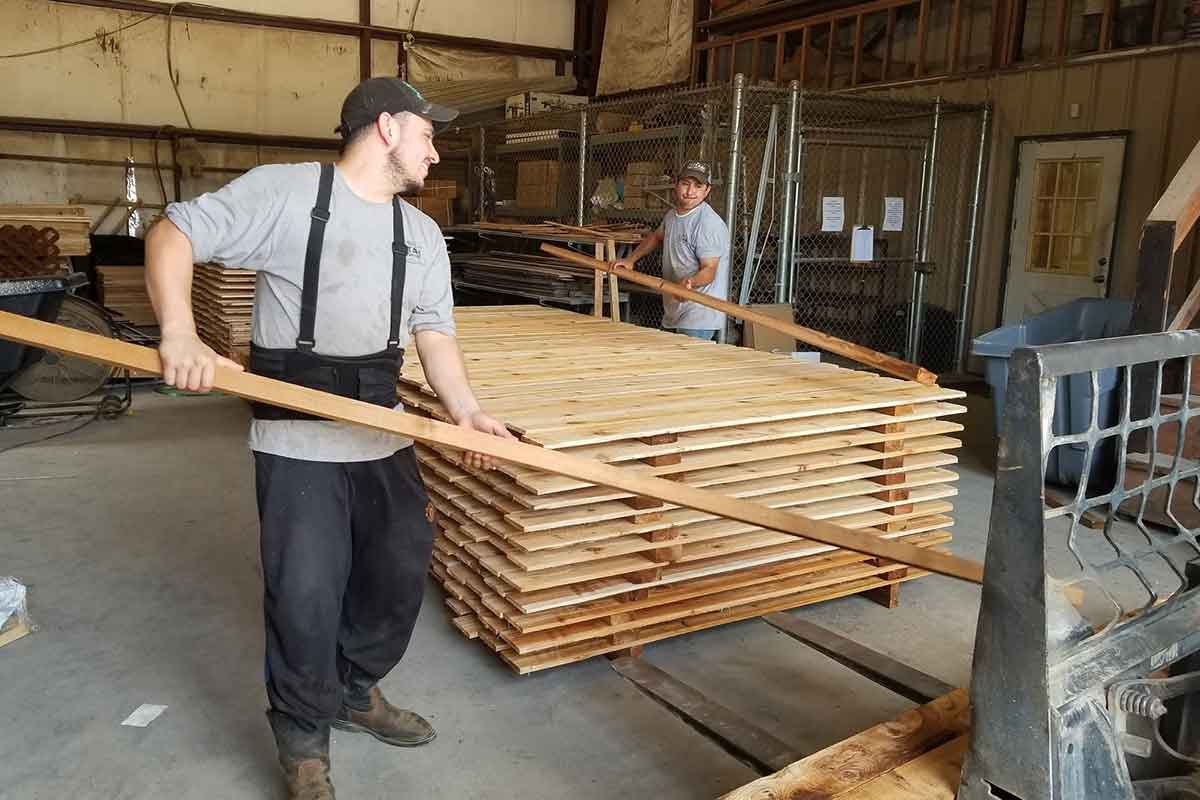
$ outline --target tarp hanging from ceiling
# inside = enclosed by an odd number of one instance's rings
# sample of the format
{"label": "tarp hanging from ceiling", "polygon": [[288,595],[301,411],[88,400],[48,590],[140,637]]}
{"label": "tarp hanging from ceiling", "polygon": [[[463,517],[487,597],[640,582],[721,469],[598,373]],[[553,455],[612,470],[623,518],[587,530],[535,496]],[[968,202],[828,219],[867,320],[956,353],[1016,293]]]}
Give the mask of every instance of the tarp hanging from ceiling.
{"label": "tarp hanging from ceiling", "polygon": [[431,101],[454,107],[466,114],[502,108],[507,97],[527,91],[570,92],[577,87],[573,76],[556,76],[554,60],[464,51],[451,48],[413,43],[407,51],[408,79]]}
{"label": "tarp hanging from ceiling", "polygon": [[688,80],[689,75],[693,14],[693,0],[609,0],[597,90],[597,94],[611,94]]}
{"label": "tarp hanging from ceiling", "polygon": [[457,109],[460,113],[467,114],[502,108],[508,97],[529,91],[559,93],[567,93],[576,89],[576,80],[569,76],[539,78],[521,78],[515,79],[418,82],[413,83],[430,101]]}
{"label": "tarp hanging from ceiling", "polygon": [[467,51],[441,46],[422,44],[419,40],[409,46],[407,52],[408,78],[414,85],[428,86],[435,82],[446,81],[515,79],[554,77],[556,66],[554,60]]}

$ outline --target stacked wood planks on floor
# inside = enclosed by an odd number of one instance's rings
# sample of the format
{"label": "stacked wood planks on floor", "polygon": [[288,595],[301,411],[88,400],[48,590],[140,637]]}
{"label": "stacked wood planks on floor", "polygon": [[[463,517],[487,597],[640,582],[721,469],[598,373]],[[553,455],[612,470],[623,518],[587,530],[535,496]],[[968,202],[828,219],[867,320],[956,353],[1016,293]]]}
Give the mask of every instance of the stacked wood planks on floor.
{"label": "stacked wood planks on floor", "polygon": [[193,282],[193,310],[199,336],[220,355],[227,357],[244,365],[248,364],[256,277],[255,272],[244,269],[229,269],[216,265],[200,264],[195,266]]}
{"label": "stacked wood planks on floor", "polygon": [[122,320],[134,325],[143,326],[152,326],[158,323],[145,284],[145,269],[141,266],[97,266],[97,292],[100,303],[118,315]]}
{"label": "stacked wood planks on floor", "polygon": [[[552,309],[519,306],[458,308],[456,318],[473,385],[485,408],[528,442],[732,495],[930,548],[950,541],[955,456],[959,425],[943,418],[966,410],[950,402],[964,393],[710,342]],[[898,584],[924,573],[863,555],[539,471],[502,464],[492,472],[470,472],[453,451],[418,445],[418,453],[438,524],[433,572],[446,590],[454,624],[466,635],[483,641],[522,674],[765,613],[861,592],[894,606]],[[400,394],[410,410],[446,418],[414,357],[405,365]]]}

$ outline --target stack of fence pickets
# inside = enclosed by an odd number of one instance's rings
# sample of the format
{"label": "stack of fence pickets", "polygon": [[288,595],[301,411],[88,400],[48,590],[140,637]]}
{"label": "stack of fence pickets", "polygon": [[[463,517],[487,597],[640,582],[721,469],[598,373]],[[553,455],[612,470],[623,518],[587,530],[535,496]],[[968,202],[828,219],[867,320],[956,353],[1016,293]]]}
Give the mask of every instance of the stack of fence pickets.
{"label": "stack of fence pickets", "polygon": [[148,326],[158,324],[145,285],[145,271],[143,266],[96,266],[98,298],[102,305],[118,314],[125,321],[135,325]]}
{"label": "stack of fence pickets", "polygon": [[[456,312],[460,342],[482,405],[528,442],[765,504],[929,548],[950,541],[954,471],[957,425],[942,418],[966,410],[949,402],[963,393],[711,342],[551,309],[517,306],[460,308]],[[454,624],[468,637],[481,639],[517,671],[526,673],[773,611],[863,592],[894,605],[897,584],[924,573],[802,539],[540,471],[504,464],[490,472],[470,472],[451,450],[417,446],[438,523],[433,572],[446,590]],[[446,418],[414,358],[404,368],[400,395],[412,411]]]}
{"label": "stack of fence pickets", "polygon": [[228,269],[215,265],[201,264],[195,266],[193,285],[193,309],[198,332],[201,338],[219,354],[232,359],[244,365],[248,363],[256,276],[253,271],[242,269]]}
{"label": "stack of fence pickets", "polygon": [[13,205],[0,205],[0,226],[10,225],[17,228],[28,225],[36,229],[53,228],[59,234],[56,244],[60,256],[82,256],[90,253],[90,232],[91,220],[83,206],[55,204],[15,204]]}

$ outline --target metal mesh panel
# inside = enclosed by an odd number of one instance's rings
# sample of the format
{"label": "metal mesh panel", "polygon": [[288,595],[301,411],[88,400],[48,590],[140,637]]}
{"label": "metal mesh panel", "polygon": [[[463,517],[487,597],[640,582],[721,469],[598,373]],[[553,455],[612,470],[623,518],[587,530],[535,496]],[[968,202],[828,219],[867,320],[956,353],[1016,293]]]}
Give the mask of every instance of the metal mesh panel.
{"label": "metal mesh panel", "polygon": [[[654,228],[672,203],[672,178],[686,159],[702,159],[712,166],[715,181],[708,202],[731,227],[729,300],[744,303],[791,303],[798,323],[919,362],[941,373],[954,369],[964,314],[961,303],[980,144],[980,107],[744,86],[739,78],[731,84],[644,94],[572,110],[507,121],[485,130],[484,164],[494,171],[496,205],[486,215],[523,220],[554,219],[577,224],[636,222]],[[537,208],[530,197],[518,198],[521,170],[536,170],[529,162],[547,162],[557,178],[556,201]],[[630,302],[631,321],[652,327],[662,323],[661,299],[635,289]],[[851,262],[850,240],[855,225],[875,226],[872,261]],[[822,201],[836,197],[844,199],[844,228],[822,232]],[[898,231],[883,231],[884,197],[900,198],[904,218]],[[658,252],[639,263],[640,271],[662,275]],[[912,312],[919,295],[921,316]]]}
{"label": "metal mesh panel", "polygon": [[972,736],[958,797],[965,800],[1005,797],[1022,798],[1126,800],[1153,795],[1135,790],[1137,778],[1177,774],[1200,763],[1200,744],[1186,728],[1166,726],[1168,700],[1176,701],[1179,719],[1197,719],[1196,697],[1184,697],[1200,688],[1200,563],[1199,430],[1195,430],[1200,408],[1191,408],[1192,359],[1200,353],[1200,332],[1188,331],[1017,349],[1010,359],[972,679]]}
{"label": "metal mesh panel", "polygon": [[[728,176],[729,126],[731,95],[727,87],[648,93],[629,98],[588,106],[587,163],[584,224],[631,222],[654,228],[660,224],[666,211],[672,207],[674,178],[686,160],[698,159],[711,164],[714,182],[707,202],[724,218],[726,214],[725,196]],[[653,327],[661,325],[663,314],[661,297],[649,292],[633,291],[630,302],[630,322]],[[662,273],[661,250],[641,260],[638,270],[659,277]]]}
{"label": "metal mesh panel", "polygon": [[[1197,456],[1196,429],[1189,444],[1184,433],[1200,419],[1200,410],[1181,400],[1190,394],[1167,394],[1162,391],[1167,360],[1119,363],[1070,375],[1047,370],[1040,411],[1047,431],[1043,446],[1046,481],[1052,485],[1078,473],[1078,485],[1072,496],[1046,511],[1047,569],[1066,596],[1072,600],[1097,634],[1106,633],[1118,624],[1178,596],[1187,589],[1186,564],[1200,556],[1200,462],[1184,456]],[[1131,400],[1134,385],[1143,386],[1152,399],[1148,411],[1137,413]],[[1181,373],[1183,387],[1193,381],[1190,358],[1177,359],[1167,371]]]}
{"label": "metal mesh panel", "polygon": [[[800,92],[797,102],[793,216],[789,224],[776,227],[791,240],[781,248],[778,237],[768,236],[748,295],[742,295],[753,304],[791,300],[798,323],[917,362],[939,373],[955,368],[957,329],[963,316],[960,301],[980,130],[979,108],[851,95]],[[771,107],[788,108],[778,91],[749,89],[744,112],[746,138],[753,143],[757,129],[769,130]],[[752,157],[743,161],[746,190],[741,193],[746,216],[752,215],[759,166]],[[871,227],[871,261],[851,261],[854,228]],[[841,206],[842,230],[825,230],[825,203]],[[886,197],[895,211],[902,208],[897,230],[885,230]],[[778,267],[791,251],[793,267],[790,277]],[[776,155],[780,176],[786,172],[787,149]],[[911,312],[918,291],[923,313],[918,321]],[[788,117],[782,116],[785,145]]]}

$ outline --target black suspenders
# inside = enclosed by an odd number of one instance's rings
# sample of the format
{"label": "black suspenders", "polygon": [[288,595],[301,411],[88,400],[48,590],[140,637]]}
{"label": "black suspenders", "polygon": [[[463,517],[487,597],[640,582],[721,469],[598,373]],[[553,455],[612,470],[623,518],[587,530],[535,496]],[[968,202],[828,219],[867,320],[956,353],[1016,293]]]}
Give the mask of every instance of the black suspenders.
{"label": "black suspenders", "polygon": [[[334,165],[322,164],[316,204],[312,210],[306,251],[301,303],[301,311],[296,349],[305,352],[312,352],[315,345],[315,327],[321,259],[326,226],[330,219],[330,203],[334,173]],[[398,350],[406,274],[407,254],[402,207],[398,197],[393,197],[393,240],[392,245],[393,261],[391,291],[391,316],[386,350]]]}
{"label": "black suspenders", "polygon": [[[322,164],[316,203],[312,210],[302,282],[301,311],[295,348],[273,349],[251,345],[251,371],[257,374],[391,408],[397,404],[397,383],[404,352],[399,346],[408,251],[405,239],[402,204],[398,197],[393,198],[393,238],[392,245],[391,314],[385,350],[360,356],[338,357],[323,355],[315,351],[315,327],[320,275],[320,264],[326,227],[331,218],[330,209],[334,171],[333,164]],[[253,416],[258,419],[317,419],[302,413],[256,403]]]}

